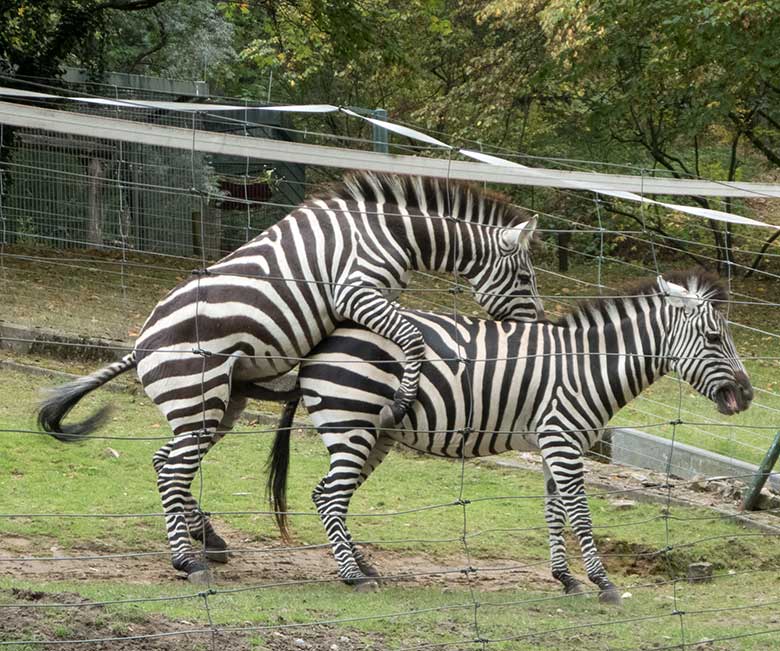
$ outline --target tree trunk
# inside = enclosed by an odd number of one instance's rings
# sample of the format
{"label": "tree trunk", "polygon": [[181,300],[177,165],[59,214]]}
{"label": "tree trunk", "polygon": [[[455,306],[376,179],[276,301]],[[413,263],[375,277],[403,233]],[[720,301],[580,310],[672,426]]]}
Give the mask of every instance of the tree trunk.
{"label": "tree trunk", "polygon": [[208,201],[205,205],[205,221],[204,228],[203,245],[205,256],[210,260],[215,260],[221,257],[221,243],[222,233],[221,222],[222,212],[220,208],[216,207],[213,201]]}
{"label": "tree trunk", "polygon": [[569,268],[569,252],[568,248],[571,240],[571,233],[562,231],[557,233],[558,255],[558,271],[561,273],[567,273]]}
{"label": "tree trunk", "polygon": [[201,215],[200,211],[192,211],[191,216],[192,249],[192,255],[196,257],[202,257],[203,253],[201,225]]}

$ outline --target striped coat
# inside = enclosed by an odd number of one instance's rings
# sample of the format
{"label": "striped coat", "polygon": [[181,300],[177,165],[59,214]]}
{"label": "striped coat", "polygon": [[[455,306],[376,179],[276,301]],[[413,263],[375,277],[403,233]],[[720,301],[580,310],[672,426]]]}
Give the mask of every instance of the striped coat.
{"label": "striped coat", "polygon": [[422,334],[388,297],[406,286],[412,269],[456,273],[472,286],[477,301],[496,318],[533,319],[543,313],[527,248],[536,220],[522,221],[523,215],[504,200],[467,185],[417,177],[383,176],[367,173],[347,175],[344,185],[303,203],[273,227],[219,262],[194,274],[162,299],[146,321],[132,353],[122,361],[56,390],[42,405],[38,420],[43,429],[67,440],[84,434],[99,424],[100,414],[81,424],[63,425],[63,416],[83,395],[136,365],[144,390],[166,417],[176,438],[161,448],[154,457],[174,566],[198,580],[207,567],[194,553],[190,538],[204,542],[212,560],[226,560],[225,544],[200,511],[189,489],[202,458],[241,413],[249,396],[263,395],[263,383],[287,373],[343,320],[353,320],[397,345],[406,359],[403,372],[390,389],[395,397],[383,410],[383,424],[391,428],[403,417],[416,395],[424,349]]}
{"label": "striped coat", "polygon": [[[630,296],[584,304],[556,324],[488,321],[418,312],[405,314],[423,334],[427,345],[418,399],[395,430],[379,429],[379,412],[393,397],[388,388],[400,376],[402,353],[397,347],[356,325],[344,325],[316,348],[300,369],[299,380],[305,404],[330,454],[330,470],[312,494],[337,559],[341,576],[350,583],[365,584],[374,572],[351,541],[345,522],[350,497],[396,443],[430,454],[452,458],[482,457],[510,450],[538,450],[543,458],[548,498],[545,509],[549,530],[553,574],[570,594],[583,590],[567,566],[562,532],[567,516],[580,542],[589,578],[600,588],[603,601],[617,603],[621,597],[607,577],[593,542],[590,515],[584,492],[583,455],[601,435],[611,416],[657,379],[673,370],[727,415],[748,408],[753,390],[736,352],[725,319],[715,306],[726,294],[711,277],[681,273],[629,289]],[[270,482],[277,512],[286,510],[284,474],[287,466],[289,412],[278,434],[272,457]],[[285,532],[283,512],[278,519]]]}

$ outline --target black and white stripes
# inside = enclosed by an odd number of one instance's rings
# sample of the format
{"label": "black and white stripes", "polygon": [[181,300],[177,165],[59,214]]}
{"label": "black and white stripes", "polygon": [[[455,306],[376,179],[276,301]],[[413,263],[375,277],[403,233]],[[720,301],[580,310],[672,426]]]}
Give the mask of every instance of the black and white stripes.
{"label": "black and white stripes", "polygon": [[[600,588],[603,601],[617,603],[621,597],[608,579],[594,545],[583,477],[583,454],[600,437],[607,422],[623,406],[665,373],[675,371],[727,415],[748,408],[753,390],[716,302],[725,298],[724,290],[711,278],[697,274],[675,274],[629,289],[627,297],[584,304],[556,324],[488,321],[409,311],[404,315],[423,335],[427,345],[417,400],[396,429],[385,431],[378,427],[380,409],[394,398],[391,388],[402,374],[402,350],[357,325],[341,327],[318,346],[301,366],[299,380],[304,402],[330,454],[330,469],[312,495],[324,523],[344,580],[355,584],[371,581],[364,561],[352,543],[345,522],[349,499],[396,442],[430,454],[455,458],[485,456],[511,450],[539,450],[544,462],[547,495],[545,514],[548,525],[553,574],[570,594],[583,589],[568,569],[562,532],[567,516],[580,544],[588,577]],[[271,465],[286,467],[286,447],[277,440]],[[273,480],[276,505],[284,505],[283,482]],[[279,430],[280,442],[289,435]]]}
{"label": "black and white stripes", "polygon": [[402,372],[388,388],[395,396],[385,408],[383,426],[393,427],[403,417],[416,395],[424,349],[422,334],[388,297],[407,285],[410,270],[426,270],[456,273],[473,287],[478,302],[495,318],[534,319],[543,313],[527,248],[536,224],[506,202],[471,186],[432,179],[357,173],[346,176],[344,184],[305,202],[272,227],[213,266],[194,274],[161,300],[144,325],[133,352],[117,372],[112,367],[58,389],[42,406],[39,422],[44,429],[69,440],[97,426],[97,418],[63,430],[61,419],[80,398],[121,371],[136,366],[145,391],[167,418],[175,437],[153,457],[175,567],[197,577],[206,567],[195,555],[189,537],[204,541],[214,560],[226,560],[225,545],[199,510],[189,488],[203,456],[233,423],[249,397],[263,390],[262,383],[287,373],[343,320],[355,321],[399,347],[405,361]]}

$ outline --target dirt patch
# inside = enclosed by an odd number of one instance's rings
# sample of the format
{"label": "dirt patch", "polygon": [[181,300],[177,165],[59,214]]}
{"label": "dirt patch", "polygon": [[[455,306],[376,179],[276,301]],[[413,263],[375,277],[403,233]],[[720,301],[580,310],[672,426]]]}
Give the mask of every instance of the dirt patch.
{"label": "dirt patch", "polygon": [[[38,536],[34,540],[19,536],[8,536],[0,541],[0,559],[0,575],[31,581],[98,581],[161,585],[186,580],[171,567],[167,550],[148,555],[122,556],[127,550],[112,550],[103,545],[96,547],[77,546],[64,551]],[[487,591],[511,588],[521,585],[543,590],[556,589],[558,585],[550,576],[546,562],[529,566],[514,559],[483,558],[473,559],[471,565],[477,568],[476,572],[463,572],[467,564],[463,555],[444,557],[421,554],[406,554],[367,547],[363,550],[369,560],[389,582],[401,585],[476,588]],[[340,586],[335,563],[328,547],[285,547],[275,540],[257,542],[222,522],[214,521],[217,528],[231,545],[232,557],[227,565],[211,564],[214,585],[251,584],[258,587],[289,582],[330,582]]]}
{"label": "dirt patch", "polygon": [[670,574],[670,566],[665,556],[656,549],[640,544],[598,536],[595,536],[597,547],[602,556],[607,559],[606,563],[610,572],[637,577],[654,577],[660,579],[667,579]]}
{"label": "dirt patch", "polygon": [[[68,604],[87,604],[87,600],[71,593],[47,593],[15,589],[8,591],[0,591],[0,599],[5,603],[17,603],[19,608],[3,609],[10,616],[0,617],[0,641],[54,640],[61,642],[68,640],[104,640],[90,643],[88,648],[100,651],[116,650],[121,651],[150,650],[207,649],[210,641],[208,633],[204,636],[185,632],[195,627],[157,615],[124,617],[108,612],[104,607],[87,605],[77,608],[40,608],[30,607],[38,602]],[[251,648],[235,634],[233,639],[227,640],[229,648],[241,650]],[[172,635],[159,636],[163,631]]]}
{"label": "dirt patch", "polygon": [[[213,649],[287,651],[299,651],[303,650],[354,651],[370,648],[383,648],[382,638],[374,634],[319,626],[306,628],[304,632],[264,631],[260,632],[211,629],[184,621],[176,621],[160,615],[119,614],[107,611],[104,607],[86,605],[88,601],[73,593],[49,593],[15,589],[0,592],[0,602],[18,604],[18,608],[3,609],[8,616],[0,617],[0,641],[50,640],[62,643],[68,640],[90,640],[89,644],[69,644],[66,648],[86,648],[97,651],[189,651]],[[29,606],[42,601],[48,604],[86,604],[78,608],[35,608]]]}

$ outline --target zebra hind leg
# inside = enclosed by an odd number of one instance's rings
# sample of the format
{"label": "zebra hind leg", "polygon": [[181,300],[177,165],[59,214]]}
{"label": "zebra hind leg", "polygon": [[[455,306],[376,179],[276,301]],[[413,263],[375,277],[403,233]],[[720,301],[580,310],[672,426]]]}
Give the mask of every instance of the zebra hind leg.
{"label": "zebra hind leg", "polygon": [[[208,560],[219,563],[227,563],[230,556],[227,543],[215,530],[207,515],[199,507],[197,501],[192,498],[195,508],[190,509],[188,513],[192,514],[192,519],[187,521],[192,538],[203,545],[204,555]],[[221,422],[219,431],[214,437],[209,449],[232,428],[244,410],[248,401],[246,396],[233,391]]]}
{"label": "zebra hind leg", "polygon": [[[189,490],[181,496],[185,515],[186,525],[192,539],[200,543],[203,549],[203,553],[206,559],[220,563],[228,563],[229,555],[227,542],[216,532],[206,513],[201,510],[197,501]],[[167,462],[174,442],[172,441],[160,448],[153,458],[153,464],[159,480],[160,472]],[[204,455],[216,441],[213,441],[210,447],[203,451]]]}
{"label": "zebra hind leg", "polygon": [[174,568],[187,574],[187,579],[197,584],[209,580],[208,569],[205,559],[194,552],[190,539],[190,532],[187,520],[187,509],[192,507],[193,500],[190,491],[190,486],[199,467],[202,456],[212,443],[213,433],[203,430],[179,434],[168,444],[169,448],[167,458],[159,465],[157,482],[165,514],[166,529]]}
{"label": "zebra hind leg", "polygon": [[599,601],[605,604],[618,606],[622,604],[622,598],[619,590],[609,579],[598,553],[592,534],[592,520],[584,488],[584,468],[581,451],[563,438],[539,437],[544,463],[548,466],[559,497],[563,504],[572,529],[578,539],[584,564],[590,581],[599,587]]}
{"label": "zebra hind leg", "polygon": [[331,459],[329,472],[318,484],[312,494],[312,498],[325,528],[338,568],[339,577],[347,584],[353,586],[360,591],[370,591],[378,588],[378,581],[364,570],[378,574],[367,562],[362,553],[356,548],[346,525],[346,519],[349,503],[355,490],[362,482],[363,466],[376,442],[376,437],[365,430],[339,433],[340,442],[329,447]]}
{"label": "zebra hind leg", "polygon": [[[202,511],[197,501],[191,493],[188,487],[186,491],[179,487],[187,528],[192,539],[200,543],[205,558],[211,561],[219,563],[227,563],[230,556],[227,543],[215,530],[207,514]],[[219,441],[226,432],[230,430],[246,406],[247,397],[239,395],[232,395],[220,424],[220,431],[211,435],[207,444],[202,447],[200,461],[215,443]],[[168,462],[171,451],[176,446],[176,439],[163,446],[154,456],[153,463],[159,479],[161,471]]]}
{"label": "zebra hind leg", "polygon": [[[394,440],[385,435],[380,435],[374,446],[372,448],[360,474],[355,490],[359,488],[376,468],[383,460],[394,444]],[[372,565],[368,561],[363,553],[352,541],[350,535],[350,542],[355,560],[361,570],[366,576],[374,578],[380,582],[381,573]]]}

